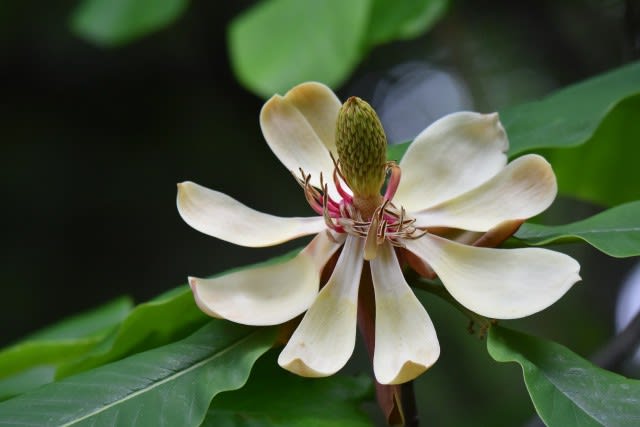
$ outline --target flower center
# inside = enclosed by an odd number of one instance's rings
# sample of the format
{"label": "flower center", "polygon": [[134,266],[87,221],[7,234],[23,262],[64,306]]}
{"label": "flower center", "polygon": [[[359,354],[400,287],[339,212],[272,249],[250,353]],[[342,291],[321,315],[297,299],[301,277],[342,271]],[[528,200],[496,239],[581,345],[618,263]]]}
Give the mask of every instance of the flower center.
{"label": "flower center", "polygon": [[[365,239],[365,259],[369,260],[375,258],[378,246],[387,241],[395,246],[404,247],[403,239],[420,237],[424,234],[413,226],[415,220],[406,216],[405,210],[394,205],[392,201],[399,184],[401,175],[400,169],[394,162],[386,162],[386,137],[381,123],[376,113],[369,104],[357,97],[351,97],[344,103],[339,112],[336,127],[336,144],[339,160],[332,157],[334,164],[332,178],[337,194],[336,199],[330,195],[322,173],[320,177],[320,188],[311,185],[311,177],[300,168],[300,175],[297,179],[304,190],[305,197],[313,209],[324,217],[327,227],[337,233],[345,233]],[[384,195],[380,192],[386,180],[387,184]]]}
{"label": "flower center", "polygon": [[417,238],[425,234],[413,226],[415,219],[408,217],[403,207],[398,208],[391,202],[400,181],[400,168],[393,162],[387,162],[385,166],[385,175],[389,175],[385,193],[369,199],[355,197],[349,186],[345,184],[345,180],[338,163],[334,159],[333,181],[339,197],[335,198],[329,195],[328,186],[321,173],[320,178],[321,188],[316,187],[311,184],[311,176],[300,169],[300,177],[296,177],[304,190],[305,197],[314,211],[324,217],[327,227],[337,233],[345,233],[365,239],[365,259],[369,260],[374,258],[377,252],[377,247],[386,241],[397,247],[404,247],[402,240]]}

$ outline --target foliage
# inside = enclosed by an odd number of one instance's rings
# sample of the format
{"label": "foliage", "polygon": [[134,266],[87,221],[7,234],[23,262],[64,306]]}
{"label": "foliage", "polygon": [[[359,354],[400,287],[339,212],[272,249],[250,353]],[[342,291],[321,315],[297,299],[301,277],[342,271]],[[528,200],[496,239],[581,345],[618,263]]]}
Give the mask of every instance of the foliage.
{"label": "foliage", "polygon": [[426,1],[410,0],[399,2],[387,0],[355,0],[351,1],[331,0],[319,2],[301,2],[294,0],[264,0],[236,18],[229,27],[229,49],[233,68],[240,82],[250,90],[266,99],[275,93],[283,93],[298,83],[311,80],[321,81],[331,86],[337,86],[344,82],[351,72],[374,45],[397,39],[405,39],[417,36],[431,27],[443,13],[446,8],[447,0],[432,0]]}
{"label": "foliage", "polygon": [[83,0],[73,14],[71,22],[72,28],[76,34],[96,44],[106,46],[115,46],[127,43],[150,32],[155,31],[168,25],[179,17],[188,5],[188,0]]}
{"label": "foliage", "polygon": [[308,379],[297,376],[280,369],[277,364],[277,351],[271,351],[258,362],[247,385],[240,390],[222,394],[213,401],[203,425],[208,427],[257,425],[267,427],[289,426],[294,427],[328,427],[338,425],[346,427],[358,427],[370,425],[368,418],[359,408],[358,404],[371,397],[372,391],[371,379],[365,376],[351,377],[337,375],[321,379]]}
{"label": "foliage", "polygon": [[0,352],[0,400],[8,398],[53,381],[56,371],[61,365],[70,360],[76,360],[84,356],[106,338],[109,334],[130,312],[133,304],[129,298],[120,298],[84,314],[78,315],[33,334],[20,342]]}
{"label": "foliage", "polygon": [[616,257],[640,256],[640,200],[612,208],[586,219],[569,224],[554,226],[526,223],[520,228],[515,237],[525,242],[529,245],[544,245],[552,243],[569,242],[580,240],[587,242],[608,255]]}
{"label": "foliage", "polygon": [[490,355],[498,362],[516,362],[522,366],[525,382],[537,412],[549,427],[593,426],[631,426],[640,424],[640,381],[629,379],[597,367],[575,354],[564,346],[501,327],[496,326],[491,328],[487,345]]}
{"label": "foliage", "polygon": [[0,404],[0,425],[101,425],[112,424],[116,419],[139,425],[170,425],[197,426],[202,422],[213,397],[220,392],[241,387],[246,381],[252,366],[260,355],[270,348],[275,337],[274,330],[266,328],[256,329],[214,320],[186,339],[126,358],[122,360],[58,382],[53,383]]}

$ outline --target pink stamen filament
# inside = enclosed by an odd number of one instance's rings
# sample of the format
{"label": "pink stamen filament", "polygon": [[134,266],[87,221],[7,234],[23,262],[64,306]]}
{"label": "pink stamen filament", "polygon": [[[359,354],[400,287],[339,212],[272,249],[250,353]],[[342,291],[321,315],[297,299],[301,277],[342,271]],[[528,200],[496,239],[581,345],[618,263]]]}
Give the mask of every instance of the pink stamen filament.
{"label": "pink stamen filament", "polygon": [[343,188],[340,182],[340,179],[338,175],[338,171],[337,166],[334,170],[333,175],[333,179],[335,187],[339,194],[343,199],[345,201],[348,203],[352,203],[353,199],[351,195]]}
{"label": "pink stamen filament", "polygon": [[388,170],[391,170],[384,196],[384,200],[392,200],[398,188],[401,178],[401,170],[399,166],[394,162],[390,162],[388,165]]}
{"label": "pink stamen filament", "polygon": [[400,180],[400,168],[393,162],[387,163],[387,169],[390,173],[382,204],[375,211],[371,220],[363,220],[353,205],[353,196],[349,193],[343,177],[340,172],[337,163],[334,159],[335,168],[333,172],[333,181],[338,194],[341,198],[335,199],[329,196],[328,187],[320,173],[320,187],[312,186],[311,177],[300,170],[301,178],[298,178],[299,184],[303,187],[306,199],[313,210],[324,218],[327,228],[339,233],[347,233],[367,239],[370,243],[369,252],[375,257],[376,247],[387,241],[395,246],[404,247],[403,240],[417,238],[416,230],[412,225],[416,220],[409,218],[405,218],[405,211],[401,206],[400,210],[390,202],[397,190]]}

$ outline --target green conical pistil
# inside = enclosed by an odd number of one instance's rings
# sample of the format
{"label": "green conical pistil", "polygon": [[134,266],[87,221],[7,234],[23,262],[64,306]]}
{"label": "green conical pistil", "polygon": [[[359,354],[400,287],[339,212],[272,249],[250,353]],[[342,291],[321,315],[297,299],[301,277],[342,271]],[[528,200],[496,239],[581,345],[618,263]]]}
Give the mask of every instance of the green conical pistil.
{"label": "green conical pistil", "polygon": [[385,178],[386,146],[386,137],[381,123],[375,111],[368,103],[357,97],[351,97],[342,105],[337,119],[336,142],[341,171],[355,196],[365,198],[379,195]]}

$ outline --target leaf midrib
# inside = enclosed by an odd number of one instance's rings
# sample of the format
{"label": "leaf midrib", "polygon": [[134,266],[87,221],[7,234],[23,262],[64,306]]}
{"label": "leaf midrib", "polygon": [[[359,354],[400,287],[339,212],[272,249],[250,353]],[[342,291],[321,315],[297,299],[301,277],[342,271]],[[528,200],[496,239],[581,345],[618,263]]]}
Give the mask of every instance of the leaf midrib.
{"label": "leaf midrib", "polygon": [[194,370],[206,364],[236,347],[259,332],[259,330],[252,332],[246,336],[241,338],[226,348],[207,357],[197,362],[185,369],[168,376],[157,382],[155,382],[148,387],[136,391],[128,395],[121,399],[115,401],[98,409],[72,421],[61,425],[61,427],[66,427],[74,425],[108,410],[113,407],[123,403],[151,390],[183,375],[185,375]]}
{"label": "leaf midrib", "polygon": [[555,388],[566,399],[576,408],[580,410],[591,419],[599,425],[604,426],[604,424],[591,413],[591,412],[584,408],[567,394],[565,389],[560,387],[540,366],[532,362],[537,369]]}

